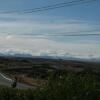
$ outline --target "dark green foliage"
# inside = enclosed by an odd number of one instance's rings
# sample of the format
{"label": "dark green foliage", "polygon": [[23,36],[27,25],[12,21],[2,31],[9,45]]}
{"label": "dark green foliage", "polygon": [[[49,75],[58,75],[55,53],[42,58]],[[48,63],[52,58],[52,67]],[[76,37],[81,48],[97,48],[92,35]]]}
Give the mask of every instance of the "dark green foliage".
{"label": "dark green foliage", "polygon": [[0,89],[0,100],[34,100],[34,96],[33,91],[29,89],[30,90],[25,90],[15,89],[7,87],[1,86]]}
{"label": "dark green foliage", "polygon": [[49,78],[49,82],[45,88],[43,92],[45,96],[43,97],[45,97],[44,100],[95,100],[93,99],[98,100],[100,100],[100,80],[97,76],[90,74],[80,74],[70,73],[66,73],[68,74],[63,74],[63,75],[59,77],[60,76],[53,76]]}
{"label": "dark green foliage", "polygon": [[30,90],[32,89],[26,90],[14,89],[6,87],[0,87],[0,100],[100,100],[100,79],[98,74],[88,73],[62,73],[58,75],[53,74],[52,73],[48,79],[48,83],[43,87],[39,89],[35,90]]}

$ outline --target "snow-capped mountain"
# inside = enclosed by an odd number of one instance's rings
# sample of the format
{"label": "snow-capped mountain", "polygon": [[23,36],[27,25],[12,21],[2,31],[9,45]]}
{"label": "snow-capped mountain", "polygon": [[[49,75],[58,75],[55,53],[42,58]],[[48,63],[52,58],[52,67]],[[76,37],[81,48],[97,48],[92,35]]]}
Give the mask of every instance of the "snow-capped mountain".
{"label": "snow-capped mountain", "polygon": [[5,56],[18,57],[33,57],[31,54],[22,52],[18,53],[20,52],[7,51],[9,52],[0,52],[0,56]]}
{"label": "snow-capped mountain", "polygon": [[68,60],[72,60],[85,61],[89,61],[100,62],[100,57],[90,56],[92,55],[84,56],[78,55],[74,55],[67,53],[64,54],[50,53],[51,52],[47,53],[43,52],[38,55],[32,55],[31,53],[27,52],[12,51],[11,51],[2,51],[4,52],[0,52],[0,56],[14,57],[22,57],[35,58],[35,57],[38,58],[52,59],[57,59]]}

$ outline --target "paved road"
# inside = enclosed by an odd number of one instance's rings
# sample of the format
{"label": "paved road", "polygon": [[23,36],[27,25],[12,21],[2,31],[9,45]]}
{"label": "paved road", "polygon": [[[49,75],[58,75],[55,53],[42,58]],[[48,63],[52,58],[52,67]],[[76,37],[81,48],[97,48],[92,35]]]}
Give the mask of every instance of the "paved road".
{"label": "paved road", "polygon": [[[4,75],[5,74],[0,73],[0,85],[4,85],[9,86],[11,87],[12,81],[13,80],[9,78]],[[34,88],[36,87],[29,86],[25,84],[19,83],[18,83],[16,88],[25,89],[30,88]]]}

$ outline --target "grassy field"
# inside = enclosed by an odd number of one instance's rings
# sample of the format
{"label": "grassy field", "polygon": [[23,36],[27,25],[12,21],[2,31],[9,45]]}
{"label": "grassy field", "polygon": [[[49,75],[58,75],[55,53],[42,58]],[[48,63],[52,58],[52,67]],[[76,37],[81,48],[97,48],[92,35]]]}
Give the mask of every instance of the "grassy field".
{"label": "grassy field", "polygon": [[48,82],[43,86],[40,88],[36,90],[26,89],[28,90],[13,89],[8,87],[2,86],[0,86],[0,100],[100,100],[100,75],[99,73],[95,73],[88,71],[90,72],[86,72],[74,73],[72,72],[60,73],[60,75],[50,74],[48,78]]}

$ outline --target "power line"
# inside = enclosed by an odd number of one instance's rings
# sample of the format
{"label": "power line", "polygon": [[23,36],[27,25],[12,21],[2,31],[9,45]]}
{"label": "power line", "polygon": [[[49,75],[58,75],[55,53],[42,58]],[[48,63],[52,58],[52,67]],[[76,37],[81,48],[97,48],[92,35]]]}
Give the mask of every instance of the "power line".
{"label": "power line", "polygon": [[67,32],[61,33],[57,33],[53,34],[55,33],[41,34],[43,33],[39,34],[20,34],[18,35],[25,36],[43,36],[54,37],[67,36],[73,36],[71,37],[76,36],[100,36],[100,33],[95,33],[95,34],[91,32],[100,32],[100,30],[87,30],[89,31],[85,31],[71,32]]}
{"label": "power line", "polygon": [[40,8],[30,9],[31,10],[27,10],[23,13],[28,13],[39,12],[49,10],[60,8],[71,6],[78,5],[84,3],[86,3],[91,2],[96,0],[73,0],[75,1],[66,2],[62,3],[49,6],[45,6]]}
{"label": "power line", "polygon": [[52,5],[45,6],[41,7],[33,8],[33,9],[19,10],[21,11],[16,10],[10,11],[0,12],[3,13],[8,13],[6,14],[13,13],[32,13],[44,11],[51,10],[59,8],[71,6],[78,5],[85,3],[90,3],[88,2],[97,1],[95,0],[72,0],[74,1],[64,2]]}
{"label": "power line", "polygon": [[50,35],[53,36],[57,36],[55,37],[60,36],[100,36],[100,34],[65,34],[61,35]]}
{"label": "power line", "polygon": [[54,37],[57,36],[55,37],[64,36],[99,36],[100,34],[62,34],[64,35],[61,34],[59,35],[43,35],[46,36]]}
{"label": "power line", "polygon": [[100,34],[70,34],[58,35],[48,35],[50,34],[46,35],[40,34],[42,35],[39,34],[35,35],[37,34],[33,35],[35,34],[31,35],[29,34],[27,35],[20,35],[23,37],[38,37],[43,38],[56,37],[54,38],[59,37],[86,37],[90,36],[88,37],[93,36],[100,36]]}

